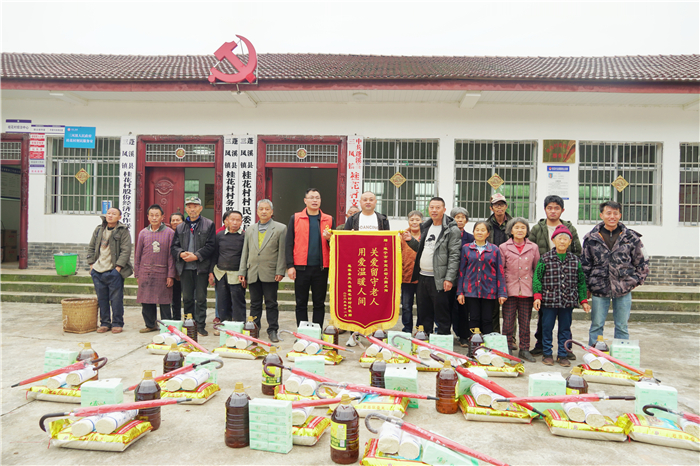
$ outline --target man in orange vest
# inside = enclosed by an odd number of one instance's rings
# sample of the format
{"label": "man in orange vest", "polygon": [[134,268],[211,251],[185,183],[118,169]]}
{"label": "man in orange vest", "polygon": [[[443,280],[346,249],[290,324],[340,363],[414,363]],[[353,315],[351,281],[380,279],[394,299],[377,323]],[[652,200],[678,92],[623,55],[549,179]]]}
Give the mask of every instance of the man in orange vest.
{"label": "man in orange vest", "polygon": [[287,230],[285,251],[287,266],[287,274],[295,283],[296,315],[297,326],[302,321],[308,321],[308,305],[309,291],[311,291],[313,307],[312,322],[318,324],[323,328],[330,259],[330,250],[329,243],[331,236],[330,230],[333,226],[333,217],[324,213],[320,210],[321,198],[319,191],[314,188],[308,188],[305,194],[304,201],[306,207],[303,211],[295,213],[290,219]]}

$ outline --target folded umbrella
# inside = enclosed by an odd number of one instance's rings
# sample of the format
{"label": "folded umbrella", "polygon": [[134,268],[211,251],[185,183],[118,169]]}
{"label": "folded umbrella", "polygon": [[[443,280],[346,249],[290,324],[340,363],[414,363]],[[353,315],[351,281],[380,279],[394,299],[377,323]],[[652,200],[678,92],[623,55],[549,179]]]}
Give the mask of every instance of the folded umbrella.
{"label": "folded umbrella", "polygon": [[269,347],[276,346],[264,341],[247,335],[223,328],[219,325],[215,323],[214,328],[224,332],[230,336],[240,338]]}
{"label": "folded umbrella", "polygon": [[210,351],[200,345],[195,341],[191,338],[182,332],[178,330],[175,326],[171,325],[166,325],[158,319],[157,321],[159,324],[164,326],[172,333],[178,336],[202,352],[206,353],[210,353]]}
{"label": "folded umbrella", "polygon": [[352,336],[355,340],[358,335],[363,337],[370,342],[379,346],[387,349],[401,356],[424,366],[428,366],[428,364],[424,363],[421,359],[414,356],[406,353],[393,346],[390,345],[372,336],[368,336],[355,332]]}
{"label": "folded umbrella", "polygon": [[603,394],[598,394],[590,393],[588,394],[566,395],[542,396],[512,397],[497,399],[494,401],[501,402],[506,402],[519,404],[526,403],[555,403],[578,402],[594,402],[606,400],[636,400],[635,396],[610,396]]}
{"label": "folded umbrella", "polygon": [[[281,330],[280,333],[288,333],[293,335],[297,338],[311,342],[314,342],[320,345],[328,346],[336,349],[350,352],[354,354],[354,351],[344,347],[308,336],[309,335],[301,334],[296,332],[285,330]],[[283,342],[282,338],[279,339]]]}
{"label": "folded umbrella", "polygon": [[[213,359],[195,363],[189,364],[178,369],[171,371],[160,376],[154,377],[153,381],[157,382],[169,379],[177,375],[191,371],[200,366],[205,365],[210,363],[214,363],[218,364],[217,370],[224,366],[222,360]],[[124,388],[124,392],[133,391],[138,385],[138,383],[125,389]]]}
{"label": "folded umbrella", "polygon": [[107,362],[107,358],[101,357],[102,358],[83,360],[55,370],[24,380],[10,386],[12,388],[48,378],[61,374],[83,369],[89,365],[98,363],[95,367],[96,370],[102,368]]}
{"label": "folded umbrella", "polygon": [[[569,351],[572,347],[571,343],[575,344],[579,346],[586,351],[590,353],[604,358],[614,363],[639,375],[644,375],[644,371],[640,369],[634,367],[630,365],[625,362],[611,356],[595,348],[573,340],[568,340],[565,342],[565,346]],[[657,378],[656,380],[660,382]]]}
{"label": "folded umbrella", "polygon": [[468,361],[471,363],[478,364],[476,361],[463,354],[458,353],[453,351],[447,350],[438,346],[431,344],[425,341],[412,338],[407,338],[402,335],[397,334],[392,338],[392,342],[396,347],[395,339],[398,338],[406,339],[419,346],[425,347],[430,349],[450,356]]}
{"label": "folded umbrella", "polygon": [[654,414],[648,411],[653,409],[662,411],[682,417],[687,420],[696,424],[700,424],[700,416],[692,413],[672,410],[668,408],[662,406],[654,405],[646,405],[643,407],[643,411],[650,416],[654,416]]}
{"label": "folded umbrella", "polygon": [[344,382],[340,383],[332,382],[322,382],[318,385],[317,394],[320,398],[324,399],[320,391],[321,387],[334,387],[343,390],[354,391],[358,392],[376,394],[386,396],[432,400],[438,400],[438,398],[433,396],[419,394],[386,389],[359,384],[355,384]]}

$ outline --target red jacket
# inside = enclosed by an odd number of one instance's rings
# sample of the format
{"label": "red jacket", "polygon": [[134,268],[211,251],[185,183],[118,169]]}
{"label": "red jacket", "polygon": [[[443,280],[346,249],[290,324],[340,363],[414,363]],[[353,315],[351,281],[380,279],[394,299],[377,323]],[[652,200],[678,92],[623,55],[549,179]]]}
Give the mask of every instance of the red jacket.
{"label": "red jacket", "polygon": [[[286,252],[287,258],[287,267],[289,268],[295,265],[307,265],[308,253],[309,223],[307,211],[305,208],[303,211],[295,213],[292,218],[288,227],[287,236]],[[322,236],[323,232],[326,228],[332,229],[333,225],[333,217],[320,211],[321,216],[320,221],[320,225],[322,257],[323,267],[328,269],[330,261],[330,249],[328,241],[324,240]]]}

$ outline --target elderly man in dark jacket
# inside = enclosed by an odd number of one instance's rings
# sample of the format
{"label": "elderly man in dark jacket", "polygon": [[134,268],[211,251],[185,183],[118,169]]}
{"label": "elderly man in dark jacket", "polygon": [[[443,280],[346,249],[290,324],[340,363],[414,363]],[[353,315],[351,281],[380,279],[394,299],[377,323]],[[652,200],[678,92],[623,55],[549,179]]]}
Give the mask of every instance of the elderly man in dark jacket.
{"label": "elderly man in dark jacket", "polygon": [[[212,221],[200,215],[203,208],[199,197],[190,197],[185,200],[188,216],[184,222],[178,225],[172,245],[171,252],[176,261],[176,268],[181,281],[184,309],[185,314],[193,314],[197,327],[197,331],[204,336],[209,335],[205,329],[206,319],[208,277],[212,267],[211,262],[215,247],[215,227]],[[195,295],[196,297],[196,310],[195,307]]]}
{"label": "elderly man in dark jacket", "polygon": [[437,325],[436,333],[446,335],[451,334],[451,313],[452,303],[455,299],[455,288],[460,261],[461,233],[455,221],[445,214],[446,210],[444,200],[438,197],[430,199],[429,208],[430,219],[421,225],[420,242],[413,238],[409,231],[404,232],[403,238],[411,249],[417,251],[412,280],[418,280],[417,295],[417,308],[418,314],[417,325],[423,325],[426,333],[433,333],[433,325]]}
{"label": "elderly man in dark jacket", "polygon": [[614,338],[629,339],[628,324],[631,307],[631,291],[636,287],[643,284],[649,272],[649,258],[640,239],[641,235],[620,223],[622,205],[614,201],[608,201],[600,205],[600,216],[603,221],[584,236],[583,250],[581,260],[588,290],[592,296],[591,311],[591,324],[589,332],[589,345],[594,345],[598,336],[602,335],[611,300],[612,300],[615,329]]}
{"label": "elderly man in dark jacket", "polygon": [[113,207],[108,210],[101,223],[94,231],[88,247],[87,262],[90,266],[91,274],[97,295],[100,314],[100,326],[97,330],[98,334],[110,331],[114,333],[121,333],[124,324],[123,317],[124,310],[123,299],[124,280],[132,274],[133,270],[130,260],[132,245],[130,233],[127,226],[119,221],[121,217],[121,210]]}

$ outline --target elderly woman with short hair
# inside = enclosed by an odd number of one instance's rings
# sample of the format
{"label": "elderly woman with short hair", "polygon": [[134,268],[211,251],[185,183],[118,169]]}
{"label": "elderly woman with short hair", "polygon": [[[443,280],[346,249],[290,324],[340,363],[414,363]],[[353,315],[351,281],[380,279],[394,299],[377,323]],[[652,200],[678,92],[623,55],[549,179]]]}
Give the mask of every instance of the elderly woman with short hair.
{"label": "elderly woman with short hair", "polygon": [[530,321],[533,305],[533,276],[540,257],[538,246],[527,239],[530,229],[528,221],[520,216],[509,220],[506,226],[506,235],[510,238],[499,247],[503,259],[508,297],[502,308],[503,319],[502,334],[507,336],[510,353],[516,353],[515,332],[515,323],[517,318],[519,332],[519,346],[518,357],[534,363],[536,361],[529,351],[530,343]]}

